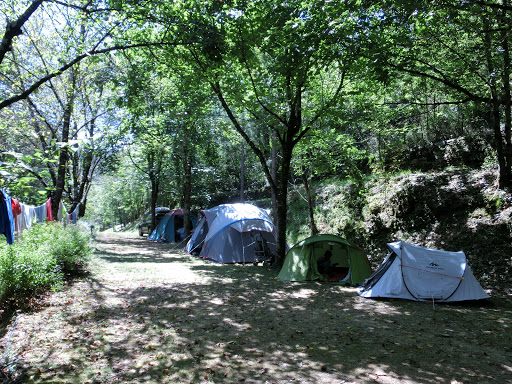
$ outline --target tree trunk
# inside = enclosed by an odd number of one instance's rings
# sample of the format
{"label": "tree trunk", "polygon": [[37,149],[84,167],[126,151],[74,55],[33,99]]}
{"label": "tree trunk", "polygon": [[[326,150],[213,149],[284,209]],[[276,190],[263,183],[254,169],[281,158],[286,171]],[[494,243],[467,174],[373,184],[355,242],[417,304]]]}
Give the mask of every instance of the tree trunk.
{"label": "tree trunk", "polygon": [[14,21],[7,20],[7,22],[5,30],[4,35],[0,44],[0,63],[2,62],[7,52],[12,50],[12,42],[15,38],[23,33],[22,29],[24,25],[32,15],[39,7],[43,2],[43,0],[36,0],[32,1],[23,14]]}
{"label": "tree trunk", "polygon": [[243,141],[241,145],[240,167],[240,202],[243,203],[245,202],[245,147]]}
{"label": "tree trunk", "polygon": [[500,109],[499,92],[497,91],[496,76],[491,75],[496,72],[492,56],[492,48],[490,31],[492,30],[489,20],[485,17],[484,22],[484,43],[487,65],[487,70],[490,77],[490,85],[492,109],[492,124],[494,136],[494,144],[496,152],[498,164],[498,170],[499,176],[498,180],[500,189],[505,187],[505,181],[507,177],[506,167],[505,152],[503,146],[503,139],[501,129],[501,122]]}
{"label": "tree trunk", "polygon": [[315,222],[314,215],[314,207],[311,190],[312,184],[312,179],[308,177],[306,170],[302,174],[302,179],[304,186],[306,194],[307,199],[309,216],[310,222],[311,235],[314,236],[318,234],[318,230]]}
{"label": "tree trunk", "polygon": [[64,111],[61,141],[62,145],[59,156],[57,174],[57,178],[54,192],[52,197],[51,207],[53,216],[56,220],[66,181],[68,154],[69,150],[67,146],[69,139],[71,120],[74,107],[74,97],[76,80],[75,71],[73,68],[70,72],[71,80],[71,85],[67,95],[67,100]]}
{"label": "tree trunk", "polygon": [[155,154],[148,154],[148,159],[149,177],[151,184],[151,199],[150,203],[151,209],[150,207],[151,219],[151,226],[149,234],[156,228],[156,206],[159,189],[158,177],[155,171],[156,164],[155,163]]}
{"label": "tree trunk", "polygon": [[[278,142],[277,138],[277,134],[275,130],[273,130],[272,135],[271,161],[271,176],[275,184],[277,184],[277,142]],[[276,210],[277,202],[277,198],[274,189],[271,189],[272,199],[272,216],[274,221],[276,221],[277,214]]]}
{"label": "tree trunk", "polygon": [[184,229],[184,239],[188,238],[191,232],[192,228],[192,224],[190,218],[191,203],[192,185],[192,169],[189,156],[189,130],[187,126],[185,126],[184,129],[183,147],[182,158],[182,163],[184,178],[183,193]]}
{"label": "tree trunk", "polygon": [[87,205],[86,199],[82,199],[84,200],[81,200],[77,216],[80,218],[84,216],[86,211],[86,203]]}
{"label": "tree trunk", "polygon": [[[90,183],[92,177],[91,170],[94,158],[94,143],[92,148],[84,148],[82,155],[82,170],[80,179],[78,180],[78,184],[77,193],[74,197],[75,200],[80,202],[84,205],[83,209],[82,206],[79,211],[79,216],[82,217],[85,213],[86,190],[88,191]],[[88,131],[89,137],[92,141],[95,131],[95,120],[94,118],[90,122]]]}
{"label": "tree trunk", "polygon": [[[507,25],[506,15],[502,15],[503,20],[502,21],[503,25],[501,35],[502,33],[503,63],[503,74],[504,96],[503,94],[505,118],[504,131],[504,164],[505,168],[503,174],[504,179],[500,181],[500,186],[505,189],[512,190],[512,110],[512,106],[510,80],[511,61],[510,56],[510,52],[508,40],[509,29],[504,27]],[[508,1],[504,1],[504,6],[508,6]]]}
{"label": "tree trunk", "polygon": [[277,237],[276,263],[278,266],[282,265],[287,249],[286,237],[287,221],[287,209],[288,183],[290,172],[290,167],[293,149],[293,142],[290,138],[288,141],[283,143],[281,163],[281,171],[279,179],[278,190],[276,194],[276,215]]}

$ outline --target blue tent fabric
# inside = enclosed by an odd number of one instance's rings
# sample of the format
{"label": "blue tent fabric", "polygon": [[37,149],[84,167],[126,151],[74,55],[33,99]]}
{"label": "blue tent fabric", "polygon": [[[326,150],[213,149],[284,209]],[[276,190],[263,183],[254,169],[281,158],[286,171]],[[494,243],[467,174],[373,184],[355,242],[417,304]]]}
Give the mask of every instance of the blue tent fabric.
{"label": "blue tent fabric", "polygon": [[0,204],[0,234],[4,234],[6,238],[8,244],[13,244],[15,236],[15,228],[13,215],[12,211],[11,198],[4,190],[0,190],[1,196],[0,195],[1,200],[3,200]]}
{"label": "blue tent fabric", "polygon": [[[184,213],[183,209],[177,209],[167,213],[162,219],[155,230],[148,236],[148,241],[163,242],[178,242],[182,240],[183,234],[183,225]],[[190,213],[190,220],[194,228],[197,220],[194,215]],[[178,237],[176,232],[179,232],[179,237]]]}

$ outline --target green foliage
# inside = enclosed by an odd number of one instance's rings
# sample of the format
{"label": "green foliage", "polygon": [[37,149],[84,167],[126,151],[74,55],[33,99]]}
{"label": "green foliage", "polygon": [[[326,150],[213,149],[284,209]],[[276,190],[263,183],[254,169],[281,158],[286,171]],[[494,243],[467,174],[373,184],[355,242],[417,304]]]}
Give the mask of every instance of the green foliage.
{"label": "green foliage", "polygon": [[5,241],[0,241],[0,302],[8,301],[15,304],[27,299],[45,289],[58,287],[67,278],[84,273],[87,268],[87,263],[90,252],[88,236],[81,232],[79,228],[74,226],[63,227],[59,224],[52,223],[48,224],[35,225],[31,230],[26,231],[22,242],[17,242],[12,245],[7,245]]}
{"label": "green foliage", "polygon": [[[381,261],[387,251],[385,243],[401,240],[428,247],[453,251],[464,250],[473,271],[482,284],[492,288],[509,287],[512,268],[512,248],[510,240],[512,236],[512,196],[504,191],[495,191],[496,174],[488,170],[473,170],[466,168],[452,168],[439,172],[403,172],[395,174],[384,173],[359,182],[332,180],[316,185],[316,207],[315,219],[321,233],[331,233],[340,235],[360,245],[374,261]],[[301,224],[309,222],[303,203],[295,194],[291,196],[289,213],[292,223],[288,237],[292,244],[308,235],[307,231],[301,231]]]}
{"label": "green foliage", "polygon": [[25,247],[18,244],[10,246],[3,243],[0,249],[0,301],[13,300],[17,301],[21,299],[30,297],[34,293],[42,288],[49,287],[61,281],[61,275],[55,259],[48,257],[30,245]]}

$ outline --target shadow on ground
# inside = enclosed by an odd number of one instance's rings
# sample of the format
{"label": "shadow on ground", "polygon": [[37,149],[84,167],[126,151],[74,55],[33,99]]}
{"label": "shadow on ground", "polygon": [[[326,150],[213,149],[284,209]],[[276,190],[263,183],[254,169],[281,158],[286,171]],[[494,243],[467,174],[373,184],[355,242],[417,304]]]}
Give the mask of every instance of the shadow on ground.
{"label": "shadow on ground", "polygon": [[[454,305],[436,305],[397,300],[370,300],[359,298],[355,289],[327,283],[285,283],[275,279],[276,271],[263,266],[209,264],[183,254],[166,252],[163,244],[153,244],[133,239],[109,240],[102,243],[116,246],[98,255],[109,268],[122,268],[121,264],[153,262],[160,273],[165,266],[170,272],[185,266],[197,276],[197,280],[180,282],[179,278],[146,281],[142,275],[130,284],[95,274],[75,290],[70,290],[65,300],[53,304],[58,320],[49,313],[40,313],[39,326],[52,328],[45,345],[25,354],[27,364],[24,377],[28,382],[81,382],[174,383],[178,382],[259,383],[449,383],[453,381],[466,383],[509,382],[512,374],[512,304],[509,298]],[[134,249],[155,254],[153,260],[147,255],[138,258]],[[60,332],[54,330],[51,325],[61,327]]]}

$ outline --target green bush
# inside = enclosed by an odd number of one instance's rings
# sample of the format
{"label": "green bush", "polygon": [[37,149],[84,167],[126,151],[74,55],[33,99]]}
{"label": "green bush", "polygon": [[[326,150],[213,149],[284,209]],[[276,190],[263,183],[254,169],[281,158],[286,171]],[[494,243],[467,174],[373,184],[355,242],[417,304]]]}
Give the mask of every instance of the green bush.
{"label": "green bush", "polygon": [[55,288],[64,282],[66,278],[80,274],[86,271],[88,258],[90,253],[88,236],[84,234],[75,226],[64,227],[56,223],[36,225],[30,230],[24,233],[23,241],[10,245],[0,239],[0,302],[8,301],[13,302],[22,301],[45,289]]}
{"label": "green bush", "polygon": [[90,237],[87,233],[83,232],[76,226],[69,226],[65,228],[60,225],[51,225],[41,226],[38,234],[37,231],[31,232],[27,239],[29,241],[35,240],[38,242],[43,238],[44,249],[44,253],[49,257],[55,260],[61,271],[67,277],[77,276],[85,272],[90,253],[89,242]]}

